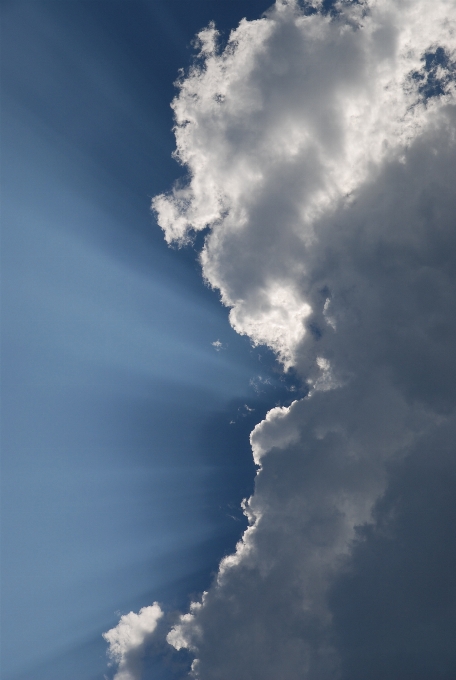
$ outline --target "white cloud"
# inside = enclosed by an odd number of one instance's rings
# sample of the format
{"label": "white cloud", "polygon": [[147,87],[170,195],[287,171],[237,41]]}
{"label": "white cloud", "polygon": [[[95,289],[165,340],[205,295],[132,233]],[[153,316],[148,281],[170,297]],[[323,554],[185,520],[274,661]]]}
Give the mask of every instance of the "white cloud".
{"label": "white cloud", "polygon": [[260,465],[253,496],[244,505],[250,524],[234,553],[223,560],[214,584],[168,634],[168,641],[177,648],[188,647],[196,656],[192,674],[204,680],[231,678],[238,680],[330,680],[341,677],[340,655],[332,633],[328,590],[350,552],[356,526],[370,520],[372,508],[387,486],[387,467],[455,417],[456,268],[456,119],[454,69],[456,58],[456,2],[448,0],[376,0],[338,4],[339,15],[305,14],[294,1],[278,1],[261,20],[240,22],[224,50],[218,51],[214,26],[201,33],[202,58],[183,79],[175,102],[177,156],[188,168],[190,181],[155,199],[154,206],[167,241],[186,242],[194,231],[209,229],[201,256],[204,278],[220,291],[234,328],[257,344],[268,344],[287,368],[293,365],[310,387],[310,395],[286,408],[273,408],[250,435],[255,462]]}
{"label": "white cloud", "polygon": [[[204,67],[195,66],[181,83],[180,93],[173,103],[176,119],[177,158],[189,168],[190,184],[176,187],[169,196],[157,196],[153,204],[168,241],[186,241],[192,231],[212,227],[201,256],[204,275],[211,285],[220,289],[223,302],[232,308],[230,319],[237,331],[248,334],[254,342],[271,345],[286,365],[293,363],[295,348],[304,335],[303,321],[309,312],[308,301],[300,299],[299,282],[305,274],[306,250],[315,238],[315,220],[332,209],[371,176],[373,166],[397,155],[428,126],[439,103],[418,104],[417,86],[409,74],[420,71],[422,54],[437,44],[454,53],[453,1],[383,2],[352,4],[346,12],[350,21],[332,21],[318,14],[302,16],[295,2],[278,3],[265,18],[252,22],[242,21],[223,52],[217,53],[213,26],[200,34]],[[452,97],[454,86],[448,86],[447,99]]]}
{"label": "white cloud", "polygon": [[109,644],[108,653],[112,660],[119,665],[114,680],[138,680],[141,676],[141,663],[146,642],[151,638],[163,613],[159,605],[155,602],[153,605],[142,608],[138,614],[131,612],[122,616],[117,626],[102,635]]}

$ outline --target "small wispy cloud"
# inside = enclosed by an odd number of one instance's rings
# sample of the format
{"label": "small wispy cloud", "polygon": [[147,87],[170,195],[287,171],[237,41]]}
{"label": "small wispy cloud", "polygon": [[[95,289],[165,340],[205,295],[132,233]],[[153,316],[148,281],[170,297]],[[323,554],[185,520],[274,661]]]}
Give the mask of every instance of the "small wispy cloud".
{"label": "small wispy cloud", "polygon": [[216,351],[220,351],[220,350],[225,348],[225,347],[222,342],[218,339],[210,344],[214,347]]}
{"label": "small wispy cloud", "polygon": [[249,384],[254,390],[258,394],[262,393],[267,387],[271,386],[271,382],[270,378],[266,377],[266,378],[260,375],[253,377],[249,380]]}

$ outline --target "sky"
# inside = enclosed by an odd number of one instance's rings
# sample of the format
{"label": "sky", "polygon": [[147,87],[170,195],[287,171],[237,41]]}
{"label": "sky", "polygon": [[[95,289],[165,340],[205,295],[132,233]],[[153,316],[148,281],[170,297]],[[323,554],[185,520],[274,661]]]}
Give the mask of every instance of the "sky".
{"label": "sky", "polygon": [[456,675],[456,451],[455,335],[456,331],[456,3],[452,0],[275,1],[155,0],[5,0],[2,5],[2,673],[4,680],[227,680],[405,680],[452,680]]}

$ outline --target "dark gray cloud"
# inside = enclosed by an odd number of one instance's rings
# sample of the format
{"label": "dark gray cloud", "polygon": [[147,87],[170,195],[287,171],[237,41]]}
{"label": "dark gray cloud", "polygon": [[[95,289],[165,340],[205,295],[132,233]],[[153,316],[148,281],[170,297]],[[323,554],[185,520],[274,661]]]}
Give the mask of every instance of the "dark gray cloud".
{"label": "dark gray cloud", "polygon": [[456,545],[454,528],[456,524],[456,475],[455,426],[453,422],[420,441],[404,460],[390,468],[387,492],[374,507],[373,522],[359,528],[352,554],[331,589],[330,602],[334,618],[334,632],[342,660],[343,678],[354,680],[365,678],[401,680],[406,677],[415,680],[455,678],[456,672],[456,651],[454,641],[456,626]]}
{"label": "dark gray cloud", "polygon": [[[322,353],[350,374],[376,370],[388,372],[389,380],[412,402],[420,402],[442,413],[453,408],[456,396],[453,376],[455,368],[453,346],[456,328],[455,307],[456,238],[454,219],[456,204],[454,193],[456,178],[454,134],[456,119],[456,108],[448,106],[435,118],[433,126],[410,146],[400,159],[385,163],[368,183],[352,196],[350,205],[342,206],[328,219],[317,223],[318,243],[310,252],[312,259],[309,277],[303,277],[302,285],[314,311],[307,321],[320,329],[320,336],[313,344],[313,351]],[[326,322],[324,305],[328,298],[327,313],[335,321],[337,333]],[[306,362],[309,352],[309,341],[301,347],[302,361]]]}

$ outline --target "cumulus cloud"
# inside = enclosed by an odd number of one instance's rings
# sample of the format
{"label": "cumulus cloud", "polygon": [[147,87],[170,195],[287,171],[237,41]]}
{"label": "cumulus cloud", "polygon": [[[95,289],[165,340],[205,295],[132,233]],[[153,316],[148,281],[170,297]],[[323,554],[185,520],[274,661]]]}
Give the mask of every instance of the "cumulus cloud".
{"label": "cumulus cloud", "polygon": [[109,643],[108,653],[111,658],[118,666],[118,670],[113,680],[139,680],[141,676],[141,662],[143,657],[145,646],[155,631],[159,620],[164,615],[158,603],[152,605],[142,608],[138,614],[131,612],[122,616],[117,626],[103,634],[104,639]]}
{"label": "cumulus cloud", "polygon": [[[404,677],[405,659],[394,647],[394,636],[387,637],[382,676],[367,659],[381,658],[375,635],[380,623],[360,632],[355,612],[368,619],[361,583],[376,584],[374,556],[384,530],[400,537],[406,532],[411,556],[419,553],[420,541],[431,541],[433,531],[421,535],[406,524],[417,504],[423,475],[406,476],[424,450],[428,466],[445,464],[449,481],[456,468],[453,435],[456,422],[456,231],[453,224],[456,211],[456,5],[454,0],[371,0],[335,3],[328,13],[321,4],[280,0],[258,21],[242,21],[222,49],[214,25],[199,34],[200,54],[187,74],[182,75],[174,104],[178,160],[188,169],[188,179],[154,200],[153,207],[168,242],[188,243],[196,231],[207,230],[200,258],[205,280],[220,292],[235,330],[273,349],[286,370],[293,366],[308,388],[308,395],[285,408],[273,408],[250,435],[258,472],[253,496],[243,504],[250,524],[233,554],[222,560],[216,580],[167,635],[169,644],[194,653],[193,675],[202,680],[297,680],[349,680],[365,677]],[[420,676],[419,664],[410,665],[408,678],[456,676],[455,655],[441,653],[439,669]],[[427,628],[411,625],[407,650],[419,644]],[[424,620],[433,607],[431,594],[416,611]],[[431,516],[436,524],[450,517],[448,505],[440,504],[441,512]],[[388,543],[392,562],[399,554],[402,537]],[[399,581],[383,567],[386,591]],[[418,579],[409,596],[422,599]],[[413,573],[414,563],[406,559],[396,562]],[[379,611],[379,600],[370,592],[372,611]],[[452,619],[447,609],[436,630]],[[351,592],[354,599],[351,611],[345,594]],[[437,575],[438,563],[427,567]]]}

